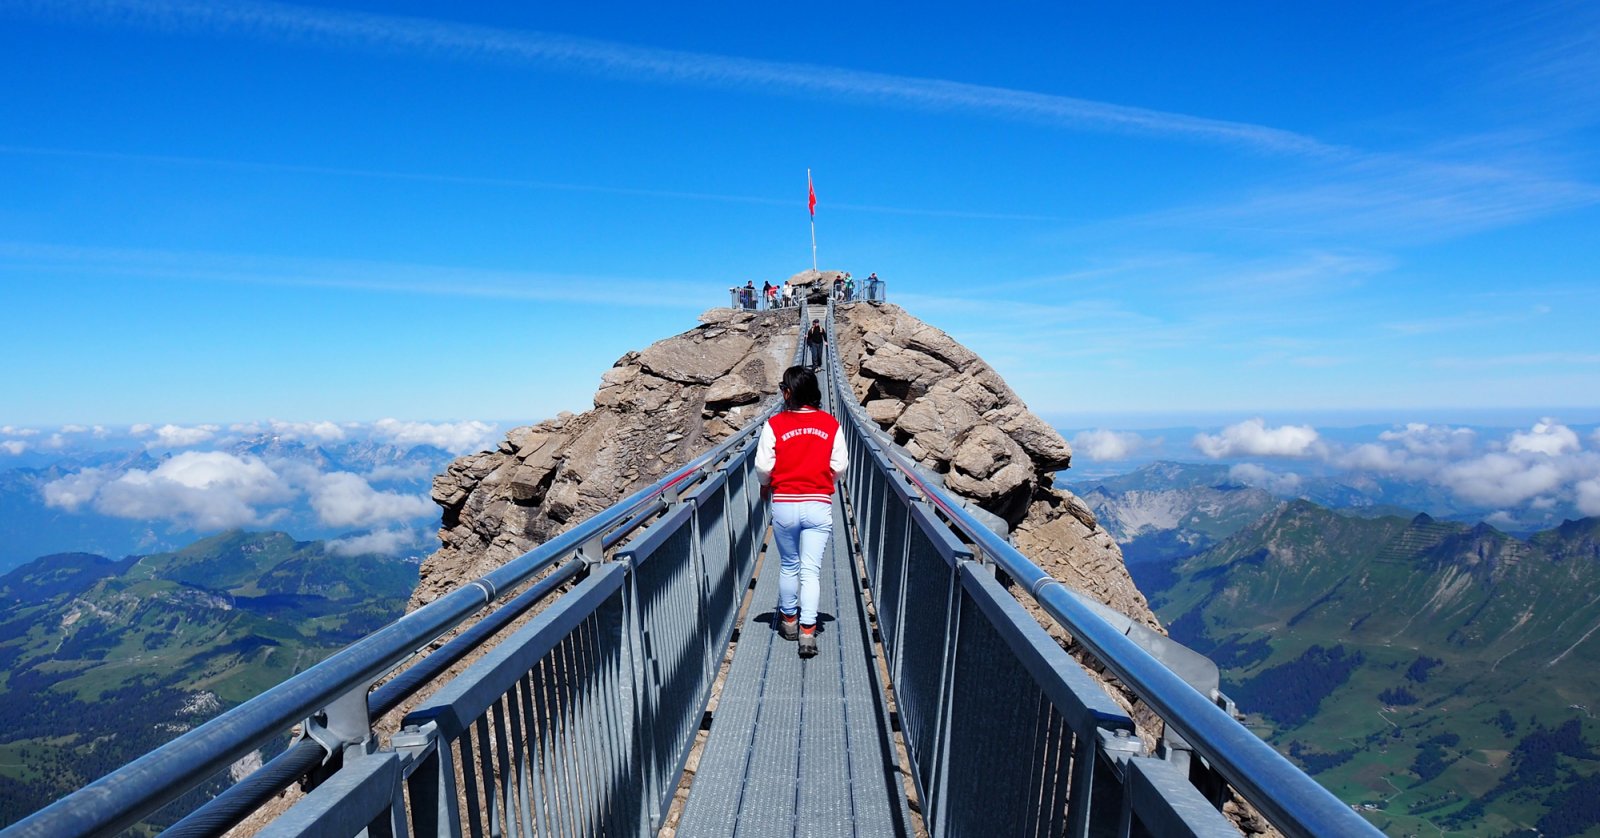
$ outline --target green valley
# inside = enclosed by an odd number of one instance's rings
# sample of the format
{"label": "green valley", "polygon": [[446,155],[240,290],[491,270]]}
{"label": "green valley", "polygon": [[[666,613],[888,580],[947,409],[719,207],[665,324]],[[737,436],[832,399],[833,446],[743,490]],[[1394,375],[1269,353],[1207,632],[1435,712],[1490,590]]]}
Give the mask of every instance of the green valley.
{"label": "green valley", "polygon": [[8,723],[0,734],[0,825],[11,822],[313,664],[340,647],[400,616],[417,579],[416,563],[372,555],[334,555],[320,542],[298,542],[283,533],[230,531],[173,552],[114,560],[86,553],[42,557],[0,577],[0,697],[8,706]]}
{"label": "green valley", "polygon": [[1373,821],[1391,835],[1451,833],[1492,836],[1535,830],[1547,836],[1585,834],[1600,827],[1600,734],[1590,706],[1600,691],[1600,521],[1583,518],[1520,541],[1489,526],[1441,522],[1425,516],[1354,517],[1297,500],[1283,505],[1211,548],[1141,582],[1175,638],[1218,661],[1227,690],[1256,729],[1346,801],[1369,810]]}

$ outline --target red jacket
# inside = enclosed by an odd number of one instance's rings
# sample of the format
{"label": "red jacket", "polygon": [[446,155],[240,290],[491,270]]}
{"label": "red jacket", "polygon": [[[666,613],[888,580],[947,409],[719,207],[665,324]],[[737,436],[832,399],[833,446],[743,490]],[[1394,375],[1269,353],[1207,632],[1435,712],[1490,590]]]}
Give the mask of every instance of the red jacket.
{"label": "red jacket", "polygon": [[811,408],[780,411],[763,426],[756,456],[756,469],[762,484],[771,484],[774,502],[818,501],[831,504],[835,476],[848,467],[848,456],[838,421],[825,412]]}

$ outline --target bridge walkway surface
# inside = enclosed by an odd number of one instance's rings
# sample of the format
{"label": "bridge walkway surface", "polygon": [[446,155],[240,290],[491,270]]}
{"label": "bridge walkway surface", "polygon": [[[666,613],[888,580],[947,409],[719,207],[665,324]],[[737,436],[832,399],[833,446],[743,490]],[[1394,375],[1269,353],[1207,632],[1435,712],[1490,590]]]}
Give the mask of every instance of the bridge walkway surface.
{"label": "bridge walkway surface", "polygon": [[740,629],[740,640],[718,702],[677,836],[894,836],[911,834],[883,692],[860,587],[860,575],[850,550],[843,504],[834,503],[834,536],[822,561],[818,656],[801,661],[794,643],[781,639],[774,626],[780,559],[769,536],[755,591]]}

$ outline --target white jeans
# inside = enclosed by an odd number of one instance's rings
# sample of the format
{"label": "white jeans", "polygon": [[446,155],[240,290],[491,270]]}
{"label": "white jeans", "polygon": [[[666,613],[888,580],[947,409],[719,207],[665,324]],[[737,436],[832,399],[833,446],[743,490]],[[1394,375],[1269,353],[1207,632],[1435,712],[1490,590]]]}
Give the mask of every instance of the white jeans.
{"label": "white jeans", "polygon": [[804,502],[776,502],[771,504],[774,539],[781,559],[778,610],[787,615],[799,611],[799,622],[804,625],[815,625],[820,592],[819,579],[822,555],[828,544],[832,529],[832,507],[829,503],[808,501]]}

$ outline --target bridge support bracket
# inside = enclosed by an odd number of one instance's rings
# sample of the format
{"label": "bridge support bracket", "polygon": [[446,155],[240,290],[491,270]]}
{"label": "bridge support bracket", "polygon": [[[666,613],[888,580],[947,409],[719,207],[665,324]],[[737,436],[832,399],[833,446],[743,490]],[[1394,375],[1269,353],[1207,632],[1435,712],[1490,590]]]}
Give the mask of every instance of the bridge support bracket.
{"label": "bridge support bracket", "polygon": [[606,561],[603,539],[598,535],[583,542],[578,549],[577,556],[587,566],[591,567]]}
{"label": "bridge support bracket", "polygon": [[1143,756],[1145,751],[1143,740],[1138,737],[1133,731],[1122,728],[1111,730],[1098,727],[1099,749],[1106,760],[1120,775],[1125,771],[1127,763],[1130,759]]}
{"label": "bridge support bracket", "polygon": [[308,791],[336,772],[347,755],[351,757],[374,753],[376,742],[371,733],[367,685],[362,684],[337,698],[321,711],[303,721],[301,738],[310,738],[324,749],[323,761],[301,784]]}
{"label": "bridge support bracket", "polygon": [[408,725],[400,731],[390,737],[391,748],[409,764],[413,764],[424,758],[438,746],[438,732],[435,722],[430,722],[423,726]]}
{"label": "bridge support bracket", "polygon": [[1157,755],[1161,758],[1187,774],[1190,770],[1193,753],[1193,746],[1170,726],[1166,726],[1160,739],[1157,744]]}

